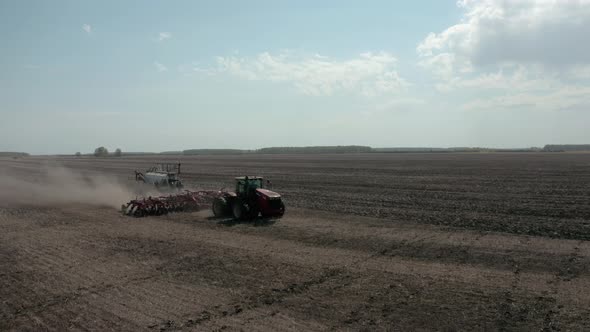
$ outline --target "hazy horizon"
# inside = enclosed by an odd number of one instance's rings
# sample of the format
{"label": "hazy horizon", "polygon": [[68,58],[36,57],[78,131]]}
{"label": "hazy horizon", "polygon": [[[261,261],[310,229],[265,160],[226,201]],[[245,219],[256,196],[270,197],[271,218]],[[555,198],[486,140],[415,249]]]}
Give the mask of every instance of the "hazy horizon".
{"label": "hazy horizon", "polygon": [[[180,149],[160,151],[121,151],[125,155],[141,154],[170,155],[178,154],[189,156],[194,155],[223,154],[235,152],[238,153],[267,153],[260,150],[272,148],[272,149],[309,148],[346,148],[356,147],[372,149],[374,151],[326,152],[319,152],[315,151],[305,152],[295,152],[287,151],[278,154],[292,154],[307,153],[311,154],[324,153],[378,153],[413,152],[422,153],[429,149],[436,150],[430,152],[465,152],[469,149],[486,151],[499,152],[512,150],[517,151],[524,150],[532,152],[538,150],[547,152],[566,151],[561,149],[567,148],[567,151],[574,152],[585,152],[590,151],[590,144],[547,144],[542,146],[520,147],[507,147],[501,148],[497,147],[473,146],[451,146],[447,147],[435,146],[361,146],[357,145],[341,146],[304,146],[262,147],[241,149],[229,148],[198,148]],[[82,156],[94,155],[94,151],[77,151],[73,153],[29,153],[26,151],[0,151],[0,154],[5,153],[25,153],[34,156],[74,155],[80,152]],[[110,155],[114,153],[117,148],[112,148],[106,147]],[[558,150],[544,150],[544,148],[552,146],[557,147]],[[278,152],[267,152],[275,155]],[[197,151],[197,153],[191,152],[192,151]],[[583,145],[583,148],[578,147]]]}
{"label": "hazy horizon", "polygon": [[590,0],[565,1],[533,0],[511,1],[498,0],[420,1],[407,2],[303,1],[285,3],[267,0],[249,2],[233,1],[115,1],[85,2],[65,0],[51,2],[26,0],[0,3],[0,27],[6,33],[0,59],[0,150],[44,154],[90,153],[100,145],[112,150],[156,152],[206,148],[254,149],[275,146],[312,146],[361,145],[375,147],[459,147],[514,148],[542,147],[547,144],[590,144],[590,45],[585,41],[590,29]]}

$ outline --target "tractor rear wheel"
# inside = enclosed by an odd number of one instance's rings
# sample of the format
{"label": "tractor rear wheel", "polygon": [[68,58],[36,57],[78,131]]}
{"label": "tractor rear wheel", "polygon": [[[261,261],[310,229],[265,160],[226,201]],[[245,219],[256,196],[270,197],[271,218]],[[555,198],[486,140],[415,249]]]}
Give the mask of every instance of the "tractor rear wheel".
{"label": "tractor rear wheel", "polygon": [[226,215],[227,213],[228,208],[226,199],[222,197],[219,197],[214,200],[212,207],[213,212],[215,217],[222,217]]}
{"label": "tractor rear wheel", "polygon": [[257,207],[253,206],[251,208],[250,206],[248,212],[247,217],[249,220],[253,220],[255,219],[259,216],[260,212],[260,211]]}
{"label": "tractor rear wheel", "polygon": [[232,214],[235,220],[242,220],[246,214],[247,212],[246,206],[240,201],[242,200],[235,200],[232,205]]}

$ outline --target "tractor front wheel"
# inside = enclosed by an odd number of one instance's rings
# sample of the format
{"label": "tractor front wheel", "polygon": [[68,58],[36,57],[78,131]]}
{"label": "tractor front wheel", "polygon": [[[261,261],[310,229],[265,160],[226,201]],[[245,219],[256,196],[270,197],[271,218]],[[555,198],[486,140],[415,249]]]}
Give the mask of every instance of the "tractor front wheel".
{"label": "tractor front wheel", "polygon": [[247,213],[247,209],[245,205],[239,200],[237,200],[233,203],[232,208],[232,214],[235,220],[242,220],[246,214]]}

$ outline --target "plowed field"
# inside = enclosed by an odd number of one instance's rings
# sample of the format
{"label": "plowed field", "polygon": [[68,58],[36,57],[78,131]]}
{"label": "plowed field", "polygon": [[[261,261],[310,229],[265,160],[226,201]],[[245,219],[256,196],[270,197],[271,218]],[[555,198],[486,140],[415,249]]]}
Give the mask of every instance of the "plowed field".
{"label": "plowed field", "polygon": [[[0,184],[0,330],[119,330],[272,331],[377,330],[511,330],[590,331],[590,154],[398,154],[238,156],[83,158],[49,158],[0,159],[0,176],[29,180],[42,186],[47,168],[58,165],[75,174],[112,179],[135,191],[133,169],[143,170],[158,162],[181,162],[185,187],[207,189],[231,188],[234,175],[262,175],[272,180],[274,190],[282,194],[288,211],[283,219],[273,222],[242,223],[212,218],[210,211],[141,218],[124,217],[113,207],[64,196],[57,185],[39,196],[11,192]],[[52,202],[52,193],[61,198]]]}

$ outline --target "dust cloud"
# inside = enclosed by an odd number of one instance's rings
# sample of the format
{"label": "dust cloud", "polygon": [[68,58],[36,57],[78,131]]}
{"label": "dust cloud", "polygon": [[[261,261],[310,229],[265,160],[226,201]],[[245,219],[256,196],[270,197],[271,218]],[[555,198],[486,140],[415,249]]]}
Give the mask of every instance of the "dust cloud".
{"label": "dust cloud", "polygon": [[112,178],[98,175],[85,175],[63,167],[47,167],[42,170],[40,175],[32,178],[25,178],[5,173],[0,173],[0,201],[3,205],[10,204],[22,204],[38,206],[43,206],[63,204],[73,204],[77,203],[108,207],[118,208],[133,196],[133,192]]}

